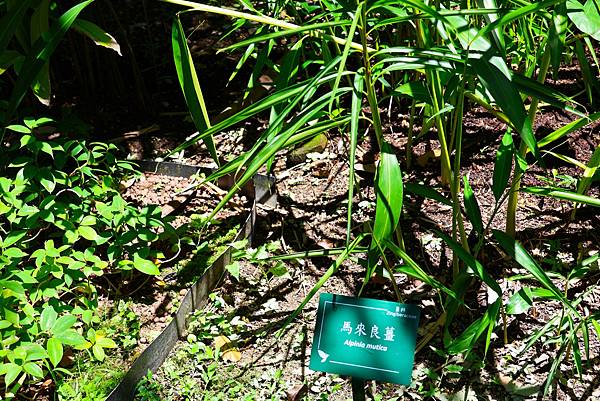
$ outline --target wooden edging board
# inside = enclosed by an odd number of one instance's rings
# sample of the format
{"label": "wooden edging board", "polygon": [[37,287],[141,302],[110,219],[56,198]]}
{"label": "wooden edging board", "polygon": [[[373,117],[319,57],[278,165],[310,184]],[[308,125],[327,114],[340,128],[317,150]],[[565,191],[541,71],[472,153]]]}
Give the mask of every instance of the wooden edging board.
{"label": "wooden edging board", "polygon": [[[146,375],[148,371],[156,372],[168,355],[179,339],[184,338],[187,326],[186,318],[192,312],[204,306],[210,292],[219,284],[225,273],[225,268],[230,262],[232,248],[230,245],[197,281],[190,287],[182,300],[181,304],[168,325],[142,353],[137,358],[114,390],[109,395],[105,401],[120,401],[133,400],[138,382]],[[273,187],[274,178],[262,175],[256,175],[253,179],[253,205],[249,216],[236,236],[235,241],[252,238],[256,215],[256,207],[258,203],[274,206],[276,199]],[[210,172],[209,170],[201,167],[168,162],[140,161],[139,164],[142,170],[168,176],[189,177],[200,172]]]}

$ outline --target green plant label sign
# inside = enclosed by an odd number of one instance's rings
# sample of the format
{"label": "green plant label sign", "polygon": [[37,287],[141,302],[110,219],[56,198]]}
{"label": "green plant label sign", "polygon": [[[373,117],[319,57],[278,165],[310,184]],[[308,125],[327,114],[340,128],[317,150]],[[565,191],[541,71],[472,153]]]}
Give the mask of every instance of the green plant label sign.
{"label": "green plant label sign", "polygon": [[350,297],[324,293],[320,297],[310,361],[310,369],[365,379],[409,385],[411,380],[417,331],[420,312],[417,306],[372,299]]}

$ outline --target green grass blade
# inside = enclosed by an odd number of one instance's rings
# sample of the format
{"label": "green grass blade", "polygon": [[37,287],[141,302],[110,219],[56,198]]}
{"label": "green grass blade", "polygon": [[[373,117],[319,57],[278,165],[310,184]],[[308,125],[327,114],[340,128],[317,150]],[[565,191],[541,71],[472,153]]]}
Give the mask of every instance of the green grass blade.
{"label": "green grass blade", "polygon": [[355,160],[356,148],[358,141],[358,135],[363,96],[364,76],[359,72],[355,74],[353,89],[351,108],[350,133],[349,165],[348,200],[347,226],[346,233],[346,246],[350,243],[352,220],[352,208],[354,195],[355,175]]}
{"label": "green grass blade", "polygon": [[[346,62],[349,54],[350,54],[352,40],[354,37],[358,23],[360,19],[362,7],[366,6],[364,2],[360,2],[355,12],[354,17],[351,24],[346,41],[342,54],[340,63],[338,67],[338,73],[334,82],[332,93],[334,93],[339,86],[342,76],[346,66]],[[332,95],[330,106],[330,111],[335,99]]]}
{"label": "green grass blade", "polygon": [[[176,16],[173,21],[172,28],[172,42],[173,56],[177,72],[178,79],[184,95],[185,100],[195,125],[199,133],[205,133],[208,128],[210,128],[210,123],[205,103],[191,55],[187,44],[187,40],[179,16]],[[212,136],[213,135],[206,135],[203,140],[214,161],[219,165],[219,160]]]}
{"label": "green grass blade", "polygon": [[6,120],[10,120],[26,94],[29,87],[33,82],[49,59],[63,37],[83,9],[89,5],[93,0],[87,0],[72,7],[61,16],[56,24],[52,26],[46,37],[38,39],[29,52],[24,62],[10,97],[9,104],[6,115]]}
{"label": "green grass blade", "polygon": [[577,203],[585,204],[591,206],[596,207],[600,207],[600,199],[584,195],[578,193],[555,188],[549,187],[529,187],[525,188],[521,188],[523,192],[531,193],[536,195],[552,197],[556,199],[571,201]]}
{"label": "green grass blade", "polygon": [[585,53],[585,49],[581,40],[575,40],[575,52],[577,59],[579,63],[588,100],[590,104],[594,104],[594,100],[593,93],[594,87],[598,85],[598,79],[592,71],[592,68]]}
{"label": "green grass blade", "polygon": [[510,129],[508,129],[504,136],[496,154],[493,177],[493,182],[492,189],[496,202],[499,201],[507,187],[512,169],[512,163],[514,152],[514,146]]}
{"label": "green grass blade", "polygon": [[581,179],[579,180],[577,188],[577,194],[584,195],[588,190],[591,185],[593,178],[597,171],[600,166],[600,144],[595,150],[590,159],[585,169]]}
{"label": "green grass blade", "polygon": [[474,229],[479,235],[483,235],[483,223],[480,208],[474,193],[471,187],[467,176],[463,176],[464,190],[464,200],[465,210],[468,217],[472,224]]}
{"label": "green grass blade", "polygon": [[[277,91],[242,110],[230,117],[224,120],[219,122],[202,133],[198,133],[194,135],[168,154],[174,154],[196,143],[205,137],[224,130],[257,114],[272,107],[277,104],[288,101],[294,98],[301,93],[305,93],[307,87],[315,82],[313,78],[293,85],[281,91]],[[319,84],[334,79],[335,75],[323,76],[320,75],[320,80]]]}

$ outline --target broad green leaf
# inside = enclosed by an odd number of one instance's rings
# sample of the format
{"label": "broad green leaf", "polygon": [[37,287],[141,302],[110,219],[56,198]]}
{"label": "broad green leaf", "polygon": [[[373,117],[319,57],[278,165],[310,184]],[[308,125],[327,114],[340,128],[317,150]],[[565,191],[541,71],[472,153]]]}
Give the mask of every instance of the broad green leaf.
{"label": "broad green leaf", "polygon": [[10,125],[6,127],[6,128],[13,131],[26,134],[30,134],[31,133],[31,129],[28,127],[21,125]]}
{"label": "broad green leaf", "polygon": [[390,145],[384,142],[382,146],[375,184],[376,204],[375,219],[373,227],[373,238],[371,246],[371,250],[384,249],[384,240],[389,239],[397,227],[402,209],[403,195],[403,187],[402,176],[399,163]]}
{"label": "broad green leaf", "polygon": [[479,235],[483,234],[483,223],[480,208],[474,193],[472,190],[467,176],[463,176],[464,190],[464,199],[465,211],[475,230]]}
{"label": "broad green leaf", "polygon": [[34,81],[44,66],[49,60],[51,55],[58,45],[58,44],[83,9],[93,1],[88,0],[74,6],[62,15],[54,26],[50,30],[46,36],[37,40],[28,53],[21,69],[17,80],[10,96],[9,105],[6,114],[6,119],[10,119],[26,94],[29,87]]}
{"label": "broad green leaf", "polygon": [[[30,21],[30,32],[31,44],[33,44],[40,38],[48,34],[49,26],[49,16],[50,0],[42,0],[35,8]],[[49,106],[50,104],[51,91],[50,74],[49,62],[46,62],[32,84],[31,87],[35,95],[42,104]]]}
{"label": "broad green leaf", "polygon": [[157,266],[151,261],[141,257],[136,253],[134,256],[134,260],[133,262],[134,268],[138,270],[143,273],[150,275],[159,275],[160,273]]}
{"label": "broad green leaf", "polygon": [[565,190],[549,187],[527,187],[520,189],[524,192],[530,193],[542,196],[546,196],[551,197],[558,199],[570,201],[596,207],[600,207],[600,199],[594,197],[588,196]]}
{"label": "broad green leaf", "polygon": [[5,363],[0,369],[0,371],[5,372],[4,380],[5,384],[7,387],[11,385],[17,378],[23,370],[24,369],[20,366],[14,363]]}
{"label": "broad green leaf", "polygon": [[554,77],[558,77],[558,69],[559,69],[565,43],[568,21],[566,3],[561,3],[554,7],[550,29],[549,38],[548,37],[551,53],[551,61]]}
{"label": "broad green leaf", "polygon": [[530,288],[524,287],[514,294],[508,301],[505,307],[507,314],[514,315],[525,313],[529,308],[533,306],[533,295]]}
{"label": "broad green leaf", "polygon": [[117,348],[117,344],[111,339],[103,336],[104,335],[99,335],[96,339],[96,344],[97,344],[103,348]]}
{"label": "broad green leaf", "polygon": [[63,344],[76,347],[81,346],[87,343],[84,337],[75,330],[73,329],[68,329],[68,330],[56,333],[53,337],[60,341]]}
{"label": "broad green leaf", "polygon": [[[172,29],[172,41],[173,55],[179,82],[183,92],[185,100],[195,125],[199,133],[204,133],[210,127],[210,123],[204,99],[190,52],[187,43],[187,39],[180,20],[178,16],[174,18]],[[207,134],[203,139],[214,161],[218,164],[220,164],[212,136]]]}
{"label": "broad green leaf", "polygon": [[25,294],[25,290],[21,283],[17,281],[11,280],[0,280],[0,287],[7,289],[11,291],[16,295],[23,295]]}
{"label": "broad green leaf", "polygon": [[105,353],[102,347],[97,344],[93,345],[92,349],[94,357],[99,361],[103,361],[105,358]]}
{"label": "broad green leaf", "polygon": [[225,268],[239,283],[240,275],[240,264],[238,261],[234,261],[226,266]]}
{"label": "broad green leaf", "polygon": [[98,235],[94,228],[91,227],[86,225],[83,225],[79,227],[77,231],[81,236],[87,240],[91,241],[95,241],[98,237]]}
{"label": "broad green leaf", "polygon": [[1,75],[12,66],[14,65],[24,58],[18,51],[8,50],[0,54],[0,75]]}
{"label": "broad green leaf", "polygon": [[496,154],[496,158],[494,168],[492,189],[496,202],[498,202],[507,188],[512,168],[512,163],[514,151],[514,146],[510,129],[508,129],[504,136]]}
{"label": "broad green leaf", "polygon": [[43,378],[44,376],[43,372],[39,365],[33,362],[28,362],[23,365],[23,370],[27,373],[35,377],[39,378]]}
{"label": "broad green leaf", "polygon": [[122,56],[120,46],[114,37],[106,32],[101,28],[97,25],[92,22],[88,21],[84,19],[78,19],[73,25],[74,29],[79,32],[90,38],[96,44],[103,47],[114,50],[120,56]]}
{"label": "broad green leaf", "polygon": [[49,331],[54,325],[57,319],[58,314],[57,313],[52,306],[48,305],[50,306],[45,307],[41,314],[40,319],[40,326],[43,331]]}
{"label": "broad green leaf", "polygon": [[600,14],[596,4],[594,4],[594,0],[588,0],[583,4],[576,0],[569,0],[566,2],[567,6],[567,15],[579,30],[591,36],[598,41],[600,41]]}
{"label": "broad green leaf", "polygon": [[52,337],[52,338],[48,339],[46,347],[47,347],[47,352],[51,363],[55,368],[59,364],[62,359],[63,355],[63,349],[62,342],[56,338]]}
{"label": "broad green leaf", "polygon": [[59,334],[66,332],[69,329],[76,323],[77,319],[74,315],[63,315],[56,320],[52,326],[51,331],[57,338]]}

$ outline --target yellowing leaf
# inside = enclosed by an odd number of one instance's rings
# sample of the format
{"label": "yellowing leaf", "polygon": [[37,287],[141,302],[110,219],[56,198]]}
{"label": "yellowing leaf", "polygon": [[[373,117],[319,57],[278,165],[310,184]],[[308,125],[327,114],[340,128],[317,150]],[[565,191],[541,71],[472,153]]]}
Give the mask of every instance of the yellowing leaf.
{"label": "yellowing leaf", "polygon": [[235,347],[234,343],[225,336],[222,335],[217,337],[214,341],[215,347],[221,351],[222,359],[228,361],[233,362],[237,362],[241,360],[241,352]]}

